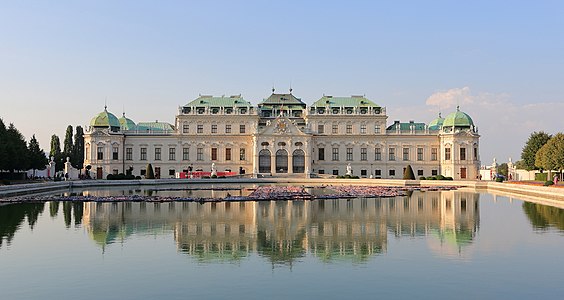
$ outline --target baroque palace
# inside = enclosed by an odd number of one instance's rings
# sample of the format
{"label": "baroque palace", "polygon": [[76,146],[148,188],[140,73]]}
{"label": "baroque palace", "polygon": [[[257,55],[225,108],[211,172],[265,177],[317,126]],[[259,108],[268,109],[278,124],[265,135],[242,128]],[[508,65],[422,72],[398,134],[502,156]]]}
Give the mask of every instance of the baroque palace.
{"label": "baroque palace", "polygon": [[343,175],[348,171],[360,177],[387,178],[401,178],[407,165],[411,165],[416,177],[441,175],[458,179],[476,179],[479,175],[479,133],[470,116],[458,109],[443,119],[440,115],[429,123],[395,121],[389,125],[386,108],[380,106],[363,96],[340,97],[324,96],[309,106],[290,92],[278,95],[273,88],[271,95],[255,107],[240,95],[216,97],[203,95],[179,108],[174,124],[163,122],[135,122],[123,115],[120,119],[106,110],[93,117],[85,133],[85,165],[90,165],[97,179],[105,178],[109,174],[125,173],[131,169],[134,175],[143,176],[148,162],[153,165],[156,178],[170,178],[191,172],[217,170],[218,174],[247,174],[269,176],[290,176],[299,177]]}

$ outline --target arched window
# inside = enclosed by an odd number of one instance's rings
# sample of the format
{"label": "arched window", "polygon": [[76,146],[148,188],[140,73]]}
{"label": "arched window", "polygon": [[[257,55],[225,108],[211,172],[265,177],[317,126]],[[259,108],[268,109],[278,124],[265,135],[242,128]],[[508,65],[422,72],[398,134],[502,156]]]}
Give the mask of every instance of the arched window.
{"label": "arched window", "polygon": [[259,173],[270,173],[271,171],[271,155],[270,151],[266,149],[262,149],[259,153]]}
{"label": "arched window", "polygon": [[288,152],[284,149],[279,149],[276,153],[276,173],[288,173]]}
{"label": "arched window", "polygon": [[299,149],[298,149],[293,152],[293,173],[304,173],[305,171],[305,154],[303,150]]}

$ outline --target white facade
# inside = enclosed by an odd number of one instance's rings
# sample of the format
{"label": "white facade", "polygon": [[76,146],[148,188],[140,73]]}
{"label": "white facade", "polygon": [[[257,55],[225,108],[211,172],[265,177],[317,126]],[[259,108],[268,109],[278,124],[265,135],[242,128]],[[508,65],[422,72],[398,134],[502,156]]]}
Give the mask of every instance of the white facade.
{"label": "white facade", "polygon": [[135,123],[124,116],[118,120],[115,116],[105,110],[94,118],[85,134],[85,165],[91,165],[94,178],[105,178],[109,174],[125,173],[133,167],[133,175],[141,176],[148,163],[152,164],[156,175],[161,178],[174,177],[176,173],[190,170],[209,172],[213,163],[219,172],[229,172],[278,176],[306,176],[345,175],[348,164],[355,176],[380,178],[402,178],[405,166],[412,165],[416,178],[440,175],[461,179],[476,179],[479,175],[479,136],[470,116],[458,111],[444,118],[439,118],[428,124],[412,122],[402,123],[397,121],[388,126],[386,110],[362,96],[342,97],[325,96],[309,106],[291,94],[273,94],[255,107],[240,96],[222,97],[201,96],[180,108],[173,125],[165,123]]}

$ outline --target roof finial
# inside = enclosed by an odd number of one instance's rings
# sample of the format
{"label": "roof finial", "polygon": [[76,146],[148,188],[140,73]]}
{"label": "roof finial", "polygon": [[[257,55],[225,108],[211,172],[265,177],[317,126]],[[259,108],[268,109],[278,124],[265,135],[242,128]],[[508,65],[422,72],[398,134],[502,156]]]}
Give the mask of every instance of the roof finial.
{"label": "roof finial", "polygon": [[460,108],[458,104],[457,107],[457,112],[460,111]]}
{"label": "roof finial", "polygon": [[105,103],[104,110],[107,111],[107,95],[105,98]]}
{"label": "roof finial", "polygon": [[276,92],[275,91],[275,88],[273,83],[272,89],[272,93]]}

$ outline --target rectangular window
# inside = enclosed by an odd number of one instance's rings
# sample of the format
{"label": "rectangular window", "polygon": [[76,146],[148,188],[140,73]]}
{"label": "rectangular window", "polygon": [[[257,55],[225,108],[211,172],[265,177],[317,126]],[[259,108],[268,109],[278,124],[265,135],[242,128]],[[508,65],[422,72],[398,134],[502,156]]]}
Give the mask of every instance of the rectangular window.
{"label": "rectangular window", "polygon": [[147,160],[147,148],[143,147],[141,148],[140,149],[140,160],[144,160],[143,161]]}
{"label": "rectangular window", "polygon": [[240,133],[245,133],[246,131],[245,125],[243,124],[241,124],[240,127]]}
{"label": "rectangular window", "polygon": [[240,159],[241,161],[245,161],[246,159],[246,152],[245,148],[240,148]]}
{"label": "rectangular window", "polygon": [[377,176],[381,176],[381,170],[379,169],[377,169],[373,172],[375,172],[374,175]]}
{"label": "rectangular window", "polygon": [[119,158],[119,148],[117,147],[113,147],[112,150],[112,159],[114,160],[118,160]]}
{"label": "rectangular window", "polygon": [[172,161],[176,160],[176,148],[169,148],[169,160]]}
{"label": "rectangular window", "polygon": [[362,177],[366,177],[367,175],[367,170],[366,169],[362,169],[361,171],[361,175]]}
{"label": "rectangular window", "polygon": [[318,124],[318,133],[320,134],[324,134],[324,125],[322,124]]}
{"label": "rectangular window", "polygon": [[445,160],[450,160],[451,158],[451,149],[449,148],[445,148]]}
{"label": "rectangular window", "polygon": [[189,160],[189,148],[183,148],[183,154],[182,159],[185,160]]}
{"label": "rectangular window", "polygon": [[389,170],[389,176],[395,176],[395,171],[396,170],[393,169]]}
{"label": "rectangular window", "polygon": [[216,124],[212,124],[211,127],[211,133],[217,133],[217,126]]}
{"label": "rectangular window", "polygon": [[225,125],[225,133],[231,133],[231,126],[232,125],[229,124]]}
{"label": "rectangular window", "polygon": [[325,160],[325,149],[323,148],[319,148],[318,151],[318,160],[323,161]]}
{"label": "rectangular window", "polygon": [[199,161],[203,161],[203,148],[197,148],[197,160]]}
{"label": "rectangular window", "polygon": [[169,176],[174,176],[175,174],[175,170],[173,169],[169,169]]}
{"label": "rectangular window", "polygon": [[332,169],[332,174],[335,175],[339,175],[339,174],[338,170],[334,169],[333,171]]}
{"label": "rectangular window", "polygon": [[155,156],[154,154],[155,160],[161,160],[161,148],[155,148]]}
{"label": "rectangular window", "polygon": [[225,151],[225,160],[227,161],[231,161],[231,148],[226,148]]}
{"label": "rectangular window", "polygon": [[361,148],[361,161],[366,161],[367,159],[367,148]]}
{"label": "rectangular window", "polygon": [[366,134],[366,126],[365,124],[361,124],[360,127],[360,133],[362,134]]}
{"label": "rectangular window", "polygon": [[203,125],[199,124],[198,126],[197,124],[197,133],[203,133]]}
{"label": "rectangular window", "polygon": [[431,151],[431,160],[434,161],[438,160],[438,148],[432,148]]}
{"label": "rectangular window", "polygon": [[438,171],[436,170],[432,170],[431,175],[434,176],[438,175]]}
{"label": "rectangular window", "polygon": [[422,161],[423,159],[423,148],[417,148],[417,159],[418,161]]}
{"label": "rectangular window", "polygon": [[133,149],[129,147],[127,148],[126,149],[126,160],[130,161],[134,159],[132,157],[133,155]]}
{"label": "rectangular window", "polygon": [[466,148],[460,148],[460,160],[466,160]]}
{"label": "rectangular window", "polygon": [[346,151],[346,160],[348,161],[352,161],[353,159],[353,148],[347,148]]}
{"label": "rectangular window", "polygon": [[332,160],[335,161],[339,161],[339,148],[332,148]]}
{"label": "rectangular window", "polygon": [[381,128],[379,124],[376,124],[374,128],[374,133],[376,134],[380,134],[381,132]]}
{"label": "rectangular window", "polygon": [[423,176],[424,172],[423,174],[423,170],[418,170],[417,172],[417,176]]}
{"label": "rectangular window", "polygon": [[348,134],[352,134],[352,124],[347,124],[346,127],[346,133]]}
{"label": "rectangular window", "polygon": [[318,169],[318,174],[325,174],[325,173],[324,169],[320,169],[319,171]]}
{"label": "rectangular window", "polygon": [[474,152],[473,150],[474,154],[474,160],[478,160],[478,148],[476,147],[473,148]]}
{"label": "rectangular window", "polygon": [[404,161],[408,161],[409,159],[409,148],[403,148],[403,159]]}
{"label": "rectangular window", "polygon": [[376,161],[380,161],[381,159],[381,148],[377,147],[376,149],[375,147],[375,159]]}
{"label": "rectangular window", "polygon": [[217,153],[218,151],[217,150],[219,149],[215,148],[211,148],[211,160],[215,161],[216,159],[217,161]]}
{"label": "rectangular window", "polygon": [[183,133],[189,133],[189,125],[184,123],[183,126]]}
{"label": "rectangular window", "polygon": [[101,146],[97,147],[97,159],[99,160],[103,160],[104,158],[103,151],[104,153],[104,147],[99,147]]}
{"label": "rectangular window", "polygon": [[395,161],[395,148],[389,148],[389,161]]}
{"label": "rectangular window", "polygon": [[332,134],[338,134],[338,124],[332,124]]}

